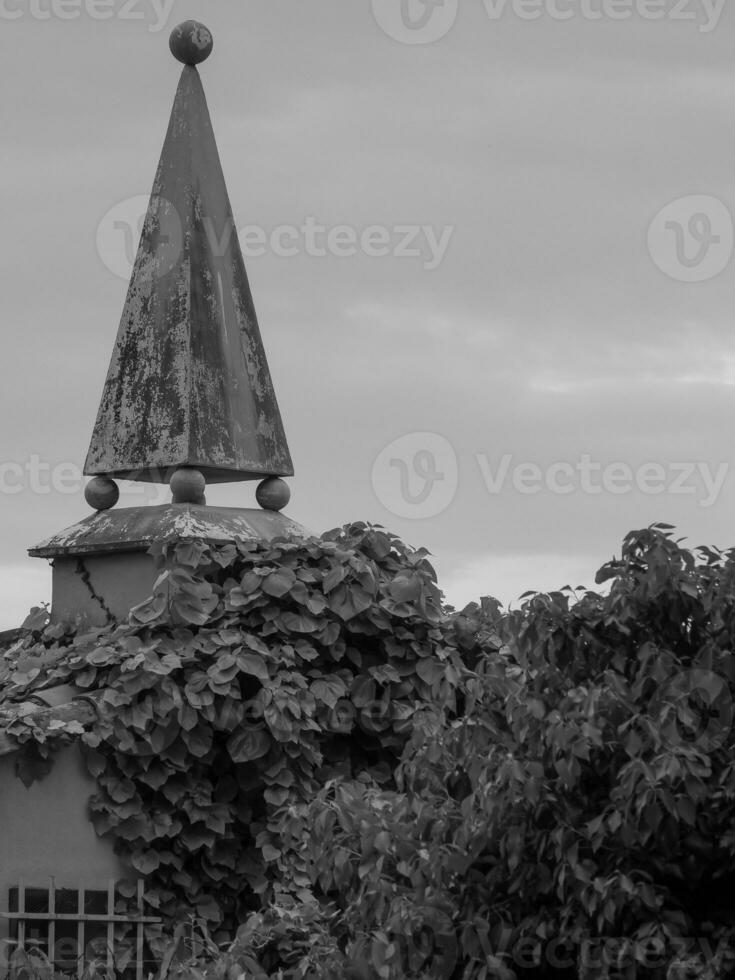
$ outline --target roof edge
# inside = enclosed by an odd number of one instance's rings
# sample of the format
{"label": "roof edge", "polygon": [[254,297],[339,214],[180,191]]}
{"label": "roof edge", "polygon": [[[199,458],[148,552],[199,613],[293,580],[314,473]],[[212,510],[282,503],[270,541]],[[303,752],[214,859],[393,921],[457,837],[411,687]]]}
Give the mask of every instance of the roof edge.
{"label": "roof edge", "polygon": [[303,539],[311,533],[295,521],[279,512],[253,508],[229,508],[185,503],[115,509],[97,512],[28,550],[30,557],[53,558],[110,554],[124,552],[146,551],[153,543],[171,538],[204,540],[213,543],[230,543],[240,539],[248,541],[269,541],[277,537]]}

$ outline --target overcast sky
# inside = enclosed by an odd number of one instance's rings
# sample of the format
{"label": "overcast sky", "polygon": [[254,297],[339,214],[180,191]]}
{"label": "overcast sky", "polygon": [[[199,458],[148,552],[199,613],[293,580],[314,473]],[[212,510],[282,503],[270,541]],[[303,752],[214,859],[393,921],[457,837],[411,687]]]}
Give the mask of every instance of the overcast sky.
{"label": "overcast sky", "polygon": [[[31,605],[50,598],[50,569],[25,549],[89,514],[79,479],[126,292],[126,224],[134,226],[153,179],[181,66],[168,53],[169,30],[186,18],[202,19],[214,33],[216,49],[201,71],[295,469],[289,515],[316,532],[356,519],[380,523],[431,552],[447,597],[457,605],[489,593],[509,602],[526,590],[592,583],[596,568],[618,551],[625,532],[661,520],[675,525],[691,544],[735,545],[735,271],[731,214],[735,214],[735,10],[704,0],[458,0],[431,5],[418,0],[306,0],[32,0],[0,0],[2,179],[0,186],[2,297],[0,500],[4,540],[0,628],[16,626]],[[253,484],[208,490],[209,503],[252,506]],[[154,492],[123,495],[122,506],[168,499]]]}

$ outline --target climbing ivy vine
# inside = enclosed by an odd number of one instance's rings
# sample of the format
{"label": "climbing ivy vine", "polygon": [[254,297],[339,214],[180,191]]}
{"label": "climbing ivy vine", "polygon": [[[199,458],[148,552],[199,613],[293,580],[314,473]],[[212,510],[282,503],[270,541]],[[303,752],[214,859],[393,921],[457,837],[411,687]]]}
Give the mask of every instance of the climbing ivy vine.
{"label": "climbing ivy vine", "polygon": [[198,541],[166,541],[153,552],[160,572],[151,598],[131,611],[128,623],[81,631],[58,625],[32,630],[6,654],[0,688],[3,704],[22,702],[38,689],[70,684],[89,698],[91,721],[59,721],[41,730],[32,715],[18,714],[9,731],[26,746],[26,778],[44,775],[52,746],[80,738],[87,766],[99,787],[89,806],[96,832],[113,837],[117,852],[146,880],[149,899],[167,922],[193,911],[220,939],[232,934],[247,913],[289,895],[299,902],[310,898],[312,882],[289,827],[331,779],[356,779],[391,787],[396,764],[419,716],[455,711],[468,672],[454,638],[444,629],[439,589],[425,550],[413,550],[382,529],[358,523],[316,538],[214,546]]}

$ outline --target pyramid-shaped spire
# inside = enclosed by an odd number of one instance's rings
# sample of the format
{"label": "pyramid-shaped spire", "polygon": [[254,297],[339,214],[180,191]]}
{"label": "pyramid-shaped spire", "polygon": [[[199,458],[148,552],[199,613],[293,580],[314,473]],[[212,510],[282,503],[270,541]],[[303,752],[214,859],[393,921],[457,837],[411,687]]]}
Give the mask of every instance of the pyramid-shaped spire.
{"label": "pyramid-shaped spire", "polygon": [[172,39],[172,51],[185,65],[178,87],[114,349],[85,466],[85,474],[165,483],[174,469],[184,466],[196,467],[210,483],[293,475],[293,468],[263,346],[204,92],[196,66],[212,49],[211,36],[200,24]]}

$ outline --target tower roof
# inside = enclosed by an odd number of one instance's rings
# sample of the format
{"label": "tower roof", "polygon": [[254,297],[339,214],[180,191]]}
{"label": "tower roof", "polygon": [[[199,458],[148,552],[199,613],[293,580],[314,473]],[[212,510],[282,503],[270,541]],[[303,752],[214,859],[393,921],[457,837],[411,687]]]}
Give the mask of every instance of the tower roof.
{"label": "tower roof", "polygon": [[141,235],[141,239],[85,465],[85,474],[166,483],[174,469],[184,466],[196,467],[210,483],[293,475],[293,467],[263,345],[203,88],[195,64],[207,58],[213,44],[208,30],[190,22],[175,31],[170,47],[177,58],[185,62]]}

